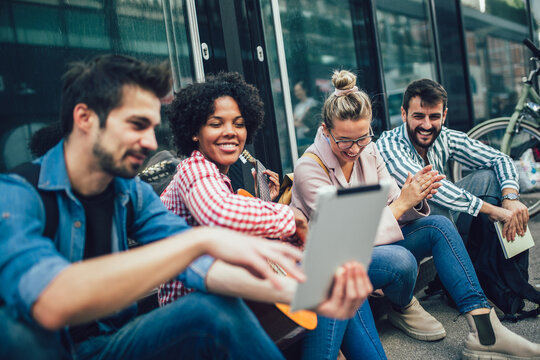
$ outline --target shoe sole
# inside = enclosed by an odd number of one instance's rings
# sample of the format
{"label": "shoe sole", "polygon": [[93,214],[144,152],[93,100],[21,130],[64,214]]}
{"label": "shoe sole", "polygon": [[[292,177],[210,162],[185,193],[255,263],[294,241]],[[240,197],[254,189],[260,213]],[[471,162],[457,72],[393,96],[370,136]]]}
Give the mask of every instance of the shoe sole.
{"label": "shoe sole", "polygon": [[506,354],[497,353],[474,350],[464,349],[462,352],[462,359],[465,360],[524,360],[539,359],[536,357],[526,357],[514,356]]}
{"label": "shoe sole", "polygon": [[446,332],[444,329],[438,332],[424,333],[420,333],[412,330],[403,322],[399,319],[395,319],[389,315],[388,318],[389,321],[393,326],[402,331],[407,335],[418,340],[427,341],[436,341],[442,339],[446,336]]}

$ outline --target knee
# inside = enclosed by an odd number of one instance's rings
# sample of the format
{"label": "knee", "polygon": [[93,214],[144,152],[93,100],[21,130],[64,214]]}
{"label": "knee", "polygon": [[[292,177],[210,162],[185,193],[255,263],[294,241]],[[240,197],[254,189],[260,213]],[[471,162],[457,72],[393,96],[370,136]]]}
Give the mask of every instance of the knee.
{"label": "knee", "polygon": [[483,184],[490,184],[494,183],[498,184],[498,180],[495,172],[491,169],[481,169],[474,172],[474,176],[475,182],[477,181]]}
{"label": "knee", "polygon": [[414,280],[416,278],[418,269],[417,261],[412,253],[404,247],[399,245],[384,245],[376,248],[379,259],[384,265],[384,267],[388,269],[397,276],[401,278],[409,278]]}
{"label": "knee", "polygon": [[400,246],[396,246],[396,249],[393,249],[393,255],[391,260],[394,265],[396,271],[402,274],[411,274],[415,279],[417,274],[418,269],[418,265],[416,259],[412,253],[404,247]]}
{"label": "knee", "polygon": [[427,217],[427,218],[430,225],[442,230],[446,232],[450,231],[455,230],[455,227],[452,221],[448,218],[442,215],[434,215]]}

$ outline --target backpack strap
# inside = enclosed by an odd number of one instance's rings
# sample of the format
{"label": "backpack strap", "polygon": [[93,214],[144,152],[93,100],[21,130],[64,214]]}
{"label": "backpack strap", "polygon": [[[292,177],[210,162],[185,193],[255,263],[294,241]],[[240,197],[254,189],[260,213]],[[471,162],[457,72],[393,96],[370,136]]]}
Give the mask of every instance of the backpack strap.
{"label": "backpack strap", "polygon": [[309,152],[305,152],[302,156],[302,157],[306,156],[311,158],[315,160],[320,166],[322,168],[323,168],[327,175],[328,176],[330,176],[329,171],[322,161],[316,154]]}
{"label": "backpack strap", "polygon": [[38,192],[41,198],[45,211],[45,215],[46,221],[43,236],[53,239],[58,227],[59,219],[59,214],[58,205],[55,192],[42,190],[38,188],[39,177],[41,166],[38,164],[26,162],[9,171],[10,172],[21,176],[27,180]]}

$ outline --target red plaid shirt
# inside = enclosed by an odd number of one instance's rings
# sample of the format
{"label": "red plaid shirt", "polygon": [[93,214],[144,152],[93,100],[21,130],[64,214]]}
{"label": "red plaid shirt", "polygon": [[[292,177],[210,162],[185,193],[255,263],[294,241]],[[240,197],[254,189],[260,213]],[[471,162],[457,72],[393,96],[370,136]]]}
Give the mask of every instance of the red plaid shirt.
{"label": "red plaid shirt", "polygon": [[[235,194],[233,191],[230,179],[219,171],[216,165],[204,157],[202,153],[196,150],[186,159],[179,164],[177,172],[173,179],[161,195],[161,200],[169,210],[180,216],[184,217],[190,225],[195,226],[199,225],[224,227],[250,235],[272,238],[288,237],[294,234],[296,230],[294,215],[291,209],[287,206],[275,203],[263,201],[257,198],[251,198]],[[159,301],[162,306],[194,290],[185,287],[178,280],[173,280],[168,283],[161,285],[158,294]]]}

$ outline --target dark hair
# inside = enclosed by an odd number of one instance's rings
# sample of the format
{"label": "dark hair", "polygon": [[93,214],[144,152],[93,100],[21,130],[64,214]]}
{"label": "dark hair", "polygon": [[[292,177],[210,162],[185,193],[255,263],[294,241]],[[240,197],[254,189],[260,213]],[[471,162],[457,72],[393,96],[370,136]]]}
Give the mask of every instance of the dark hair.
{"label": "dark hair", "polygon": [[403,101],[402,106],[406,113],[408,112],[409,104],[411,99],[417,96],[420,96],[422,106],[426,105],[433,106],[441,102],[443,103],[443,112],[447,106],[447,99],[448,99],[446,90],[438,83],[429,79],[421,79],[413,81],[409,84],[403,96]]}
{"label": "dark hair", "polygon": [[32,134],[28,146],[31,153],[35,158],[41,157],[61,140],[63,136],[61,123],[57,121],[43,127]]}
{"label": "dark hair", "polygon": [[104,127],[110,111],[121,105],[123,94],[123,88],[126,84],[140,87],[155,94],[159,98],[164,97],[171,90],[171,71],[167,61],[156,65],[147,63],[130,57],[119,55],[101,55],[87,62],[79,62],[71,63],[62,78],[63,84],[61,108],[61,119],[63,135],[66,136],[70,134],[73,128],[73,108],[80,103],[84,103],[97,114],[100,120],[100,126]]}
{"label": "dark hair", "polygon": [[262,124],[264,117],[264,106],[257,89],[244,81],[239,73],[226,73],[222,72],[215,75],[209,75],[204,83],[197,83],[189,85],[178,92],[168,110],[168,118],[177,150],[179,155],[189,156],[197,147],[197,143],[192,138],[206,122],[209,116],[215,112],[214,103],[219,97],[230,96],[235,100],[244,119],[247,132],[246,143],[250,143],[256,131]]}

